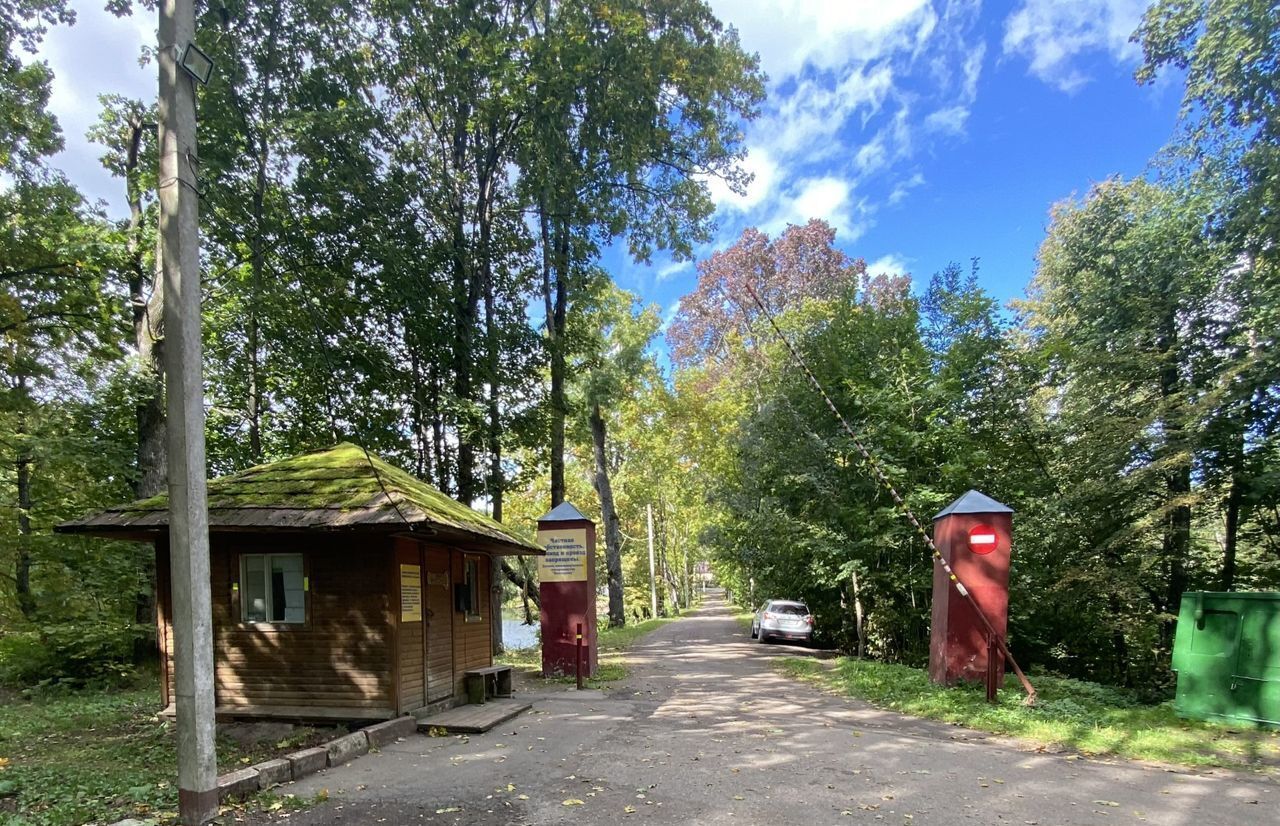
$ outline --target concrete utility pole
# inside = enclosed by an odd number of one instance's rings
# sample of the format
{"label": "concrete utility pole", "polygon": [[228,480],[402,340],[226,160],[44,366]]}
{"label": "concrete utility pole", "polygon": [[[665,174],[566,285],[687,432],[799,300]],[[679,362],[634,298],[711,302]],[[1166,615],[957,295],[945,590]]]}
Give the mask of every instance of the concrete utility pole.
{"label": "concrete utility pole", "polygon": [[194,0],[161,0],[159,24],[159,167],[160,253],[163,276],[168,432],[169,550],[171,557],[179,803],[181,821],[189,826],[202,826],[217,815],[213,662],[202,372],[198,214],[195,82],[178,64],[181,53],[194,39]]}
{"label": "concrete utility pole", "polygon": [[655,619],[658,615],[658,610],[655,566],[654,543],[653,514],[652,505],[647,504],[647,513],[648,547],[650,581],[651,615]]}

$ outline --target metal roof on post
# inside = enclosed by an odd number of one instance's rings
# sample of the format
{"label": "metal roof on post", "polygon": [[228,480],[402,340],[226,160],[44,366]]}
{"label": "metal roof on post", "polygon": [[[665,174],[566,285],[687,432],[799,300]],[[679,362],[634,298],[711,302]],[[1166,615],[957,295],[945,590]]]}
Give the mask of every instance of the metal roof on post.
{"label": "metal roof on post", "polygon": [[933,517],[934,521],[952,514],[993,513],[1014,513],[1013,509],[976,490],[971,489],[951,503]]}
{"label": "metal roof on post", "polygon": [[548,513],[538,519],[538,523],[549,522],[591,521],[580,512],[576,507],[569,502],[565,501],[554,508]]}

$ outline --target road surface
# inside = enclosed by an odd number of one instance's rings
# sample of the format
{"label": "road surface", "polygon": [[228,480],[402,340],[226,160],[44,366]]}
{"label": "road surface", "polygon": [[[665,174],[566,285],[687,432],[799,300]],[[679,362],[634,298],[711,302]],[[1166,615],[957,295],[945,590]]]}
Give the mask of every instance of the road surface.
{"label": "road surface", "polygon": [[546,690],[532,695],[534,709],[482,736],[434,738],[418,736],[281,789],[303,796],[328,790],[328,802],[288,817],[290,824],[759,824],[766,826],[855,823],[931,824],[998,823],[1056,826],[1132,823],[1196,826],[1280,824],[1280,784],[1269,778],[1229,772],[1204,773],[1035,752],[1004,739],[877,710],[788,680],[771,668],[771,658],[806,653],[790,646],[755,644],[721,602],[712,601],[700,610],[643,638],[629,651],[630,678],[607,691]]}

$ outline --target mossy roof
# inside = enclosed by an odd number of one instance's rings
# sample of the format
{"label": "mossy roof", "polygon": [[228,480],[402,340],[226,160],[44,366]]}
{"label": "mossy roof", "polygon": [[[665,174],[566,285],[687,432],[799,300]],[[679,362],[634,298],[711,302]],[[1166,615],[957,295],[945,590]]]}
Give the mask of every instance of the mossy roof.
{"label": "mossy roof", "polygon": [[[542,549],[489,517],[448,497],[437,489],[351,443],[343,444],[251,468],[207,482],[210,529],[254,530],[375,529],[432,532],[448,538],[501,545],[499,552],[542,553]],[[168,528],[168,495],[161,495],[116,506],[84,518],[58,525],[58,532],[109,535],[157,533]]]}

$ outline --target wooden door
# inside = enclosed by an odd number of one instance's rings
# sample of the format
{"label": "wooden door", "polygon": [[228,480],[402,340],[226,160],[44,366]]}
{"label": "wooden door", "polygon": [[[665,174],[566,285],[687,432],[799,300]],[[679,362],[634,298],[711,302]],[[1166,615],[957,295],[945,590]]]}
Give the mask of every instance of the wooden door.
{"label": "wooden door", "polygon": [[414,710],[426,704],[425,665],[425,627],[426,611],[423,601],[424,576],[421,563],[421,549],[416,543],[398,539],[396,546],[395,581],[399,589],[398,618],[399,709],[401,713]]}
{"label": "wooden door", "polygon": [[429,548],[426,552],[427,587],[426,602],[427,613],[426,664],[427,700],[433,702],[449,698],[453,692],[452,605],[452,582],[450,574],[449,552],[441,548]]}

